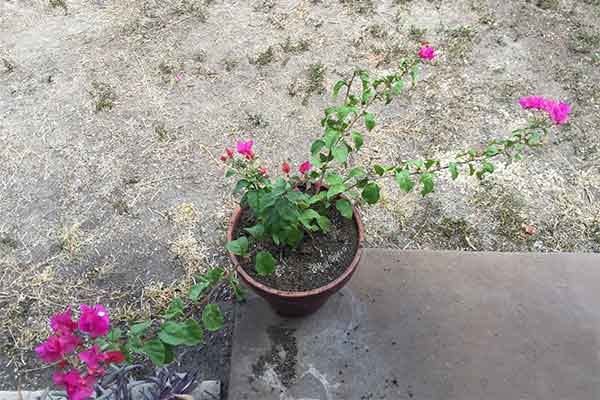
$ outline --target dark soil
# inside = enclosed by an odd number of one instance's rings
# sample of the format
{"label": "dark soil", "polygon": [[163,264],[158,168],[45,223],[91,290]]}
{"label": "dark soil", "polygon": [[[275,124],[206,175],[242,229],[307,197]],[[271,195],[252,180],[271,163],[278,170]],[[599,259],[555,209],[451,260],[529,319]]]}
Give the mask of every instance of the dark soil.
{"label": "dark soil", "polygon": [[294,382],[296,375],[296,368],[298,351],[295,334],[295,329],[278,326],[272,326],[267,329],[267,333],[271,341],[272,345],[271,349],[266,353],[260,356],[258,360],[252,367],[254,377],[250,377],[249,379],[259,378],[263,376],[268,366],[272,366],[280,379],[282,384],[287,387]]}
{"label": "dark soil", "polygon": [[182,347],[178,355],[177,365],[172,367],[179,372],[186,372],[199,371],[198,378],[196,383],[198,384],[205,380],[220,380],[222,385],[222,395],[225,400],[227,396],[230,374],[230,365],[231,357],[234,316],[233,304],[230,300],[229,302],[219,302],[220,307],[225,319],[225,323],[222,329],[216,332],[209,332],[205,331],[205,342],[197,347],[189,348]]}
{"label": "dark soil", "polygon": [[[265,277],[259,276],[255,269],[255,261],[254,256],[244,259],[239,259],[242,266],[254,279],[274,289],[290,291],[303,291],[315,289],[326,285],[342,275],[351,262],[358,248],[358,229],[353,219],[346,219],[334,208],[330,208],[328,217],[332,223],[331,230],[326,234],[320,232],[311,236],[306,235],[297,248],[293,249],[286,247],[276,246],[271,240],[258,242],[252,252],[254,254],[259,251],[269,251],[278,261],[275,273]],[[250,209],[244,209],[239,223],[234,232],[234,237],[245,236],[242,229],[256,225],[256,219]]]}

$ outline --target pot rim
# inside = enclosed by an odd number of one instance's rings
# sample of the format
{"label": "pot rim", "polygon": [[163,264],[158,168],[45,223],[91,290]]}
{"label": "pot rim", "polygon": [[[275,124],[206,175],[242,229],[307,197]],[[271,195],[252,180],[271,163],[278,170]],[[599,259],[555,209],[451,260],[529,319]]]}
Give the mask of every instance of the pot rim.
{"label": "pot rim", "polygon": [[[256,280],[249,274],[245,271],[239,262],[236,255],[228,251],[231,262],[235,265],[237,273],[240,274],[247,283],[262,291],[272,295],[293,299],[307,297],[321,294],[332,290],[345,281],[351,276],[357,267],[362,255],[364,238],[364,227],[359,212],[355,205],[352,205],[353,211],[353,219],[356,225],[358,233],[358,240],[356,252],[351,262],[342,274],[337,278],[326,285],[318,288],[305,291],[288,291],[275,289]],[[238,206],[234,211],[229,223],[227,233],[227,241],[233,240],[234,230],[242,214],[242,208]]]}

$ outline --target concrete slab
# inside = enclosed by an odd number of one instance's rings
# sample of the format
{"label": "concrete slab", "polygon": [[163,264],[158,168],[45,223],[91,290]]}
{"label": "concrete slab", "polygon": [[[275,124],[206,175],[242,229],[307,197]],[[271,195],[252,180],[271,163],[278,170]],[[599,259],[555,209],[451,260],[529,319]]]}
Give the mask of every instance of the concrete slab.
{"label": "concrete slab", "polygon": [[305,319],[284,319],[276,316],[260,298],[251,296],[246,304],[239,306],[235,330],[229,400],[236,400],[332,400],[405,399],[482,400],[544,399],[600,400],[600,254],[533,254],[475,253],[368,250],[356,275],[348,286],[332,298],[319,312]]}

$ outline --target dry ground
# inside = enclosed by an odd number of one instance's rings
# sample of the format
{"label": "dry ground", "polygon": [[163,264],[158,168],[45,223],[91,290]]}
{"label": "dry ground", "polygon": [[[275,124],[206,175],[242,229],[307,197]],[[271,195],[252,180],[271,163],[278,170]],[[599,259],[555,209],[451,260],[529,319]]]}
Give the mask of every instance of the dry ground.
{"label": "dry ground", "polygon": [[[514,251],[600,251],[600,0],[265,0],[243,1],[215,0],[0,0],[0,374],[0,389],[13,389],[16,373],[35,386],[39,365],[28,350],[47,334],[46,317],[69,303],[100,301],[109,305],[115,318],[136,318],[160,308],[176,289],[189,283],[188,276],[212,264],[224,264],[224,228],[235,201],[221,169],[211,158],[239,138],[252,137],[272,169],[288,158],[296,162],[305,159],[307,144],[320,133],[318,122],[333,82],[357,66],[384,73],[424,38],[443,52],[434,65],[424,69],[419,87],[386,110],[366,144],[364,158],[383,161],[429,155],[448,156],[470,144],[479,144],[523,124],[527,116],[515,102],[520,96],[534,94],[564,99],[574,105],[573,120],[544,147],[521,162],[504,168],[481,184],[468,179],[438,182],[437,194],[423,201],[416,195],[401,195],[390,182],[383,205],[364,210],[369,245],[414,248]],[[524,231],[528,224],[536,228],[532,236]]]}

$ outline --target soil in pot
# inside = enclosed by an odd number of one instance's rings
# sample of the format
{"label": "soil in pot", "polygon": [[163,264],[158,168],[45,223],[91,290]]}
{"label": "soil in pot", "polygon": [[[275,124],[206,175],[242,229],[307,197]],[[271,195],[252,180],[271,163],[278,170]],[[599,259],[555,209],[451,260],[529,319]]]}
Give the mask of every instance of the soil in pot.
{"label": "soil in pot", "polygon": [[[358,246],[358,229],[353,219],[346,219],[332,206],[328,216],[332,223],[331,230],[326,234],[319,232],[310,236],[306,235],[297,248],[291,249],[287,247],[277,246],[270,240],[265,240],[255,244],[251,257],[244,259],[238,257],[240,263],[244,270],[256,280],[272,288],[287,291],[305,291],[315,289],[327,285],[343,274],[352,261]],[[262,250],[268,251],[277,259],[277,266],[274,273],[266,277],[258,275],[255,269],[255,263],[254,254]],[[245,208],[242,212],[241,218],[234,231],[234,237],[249,236],[243,229],[256,224],[256,219],[251,209]]]}

